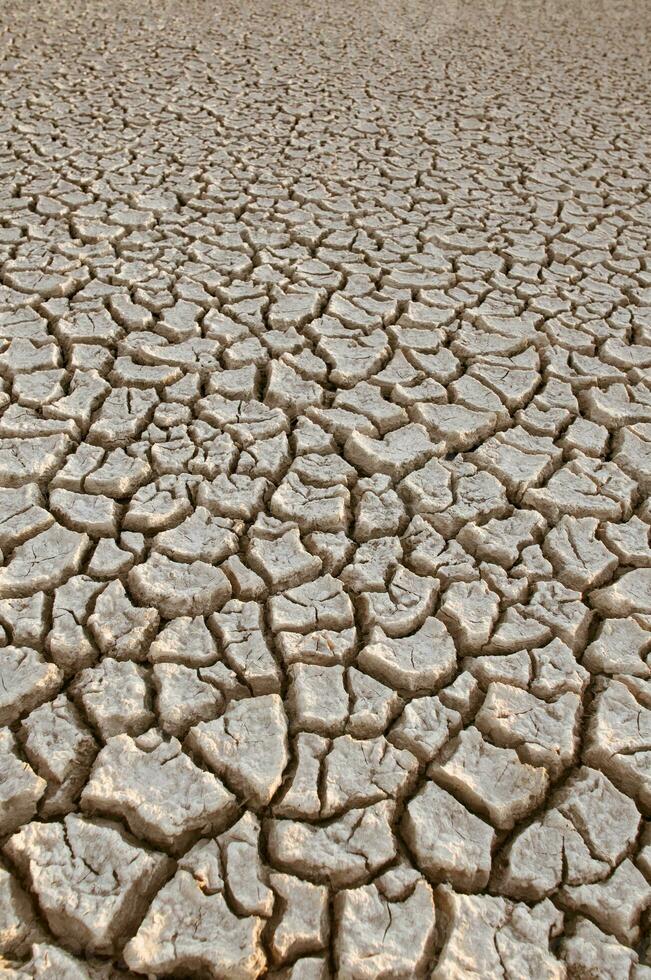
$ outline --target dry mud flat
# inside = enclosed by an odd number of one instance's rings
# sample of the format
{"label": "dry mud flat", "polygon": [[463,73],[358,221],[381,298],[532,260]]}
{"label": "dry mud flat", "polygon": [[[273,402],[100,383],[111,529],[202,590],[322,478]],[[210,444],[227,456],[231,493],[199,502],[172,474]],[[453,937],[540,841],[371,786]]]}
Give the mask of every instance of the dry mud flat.
{"label": "dry mud flat", "polygon": [[651,894],[651,322],[648,5],[642,2],[217,4],[13,2],[1,8],[0,285],[0,977],[68,980],[147,978],[406,980],[648,980]]}

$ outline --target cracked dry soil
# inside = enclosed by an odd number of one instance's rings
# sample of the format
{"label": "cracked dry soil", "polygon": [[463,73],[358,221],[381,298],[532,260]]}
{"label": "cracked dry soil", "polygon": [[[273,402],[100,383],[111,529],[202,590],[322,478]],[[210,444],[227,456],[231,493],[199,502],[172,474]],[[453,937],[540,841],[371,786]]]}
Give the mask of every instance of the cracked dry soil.
{"label": "cracked dry soil", "polygon": [[55,980],[166,978],[325,980],[650,980],[651,879],[651,301],[649,161],[649,3],[620,1],[238,3],[16,0],[0,8],[0,119],[0,978]]}

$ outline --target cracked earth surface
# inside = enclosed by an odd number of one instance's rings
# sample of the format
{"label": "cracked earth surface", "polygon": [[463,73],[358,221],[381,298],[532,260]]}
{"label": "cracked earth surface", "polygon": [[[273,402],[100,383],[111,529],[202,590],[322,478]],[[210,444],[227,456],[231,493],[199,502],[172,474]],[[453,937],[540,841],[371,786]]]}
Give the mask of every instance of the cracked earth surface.
{"label": "cracked earth surface", "polygon": [[499,980],[648,980],[651,891],[651,308],[647,3],[469,3],[185,4],[15,1],[2,7],[0,185],[0,977],[74,980],[130,977]]}

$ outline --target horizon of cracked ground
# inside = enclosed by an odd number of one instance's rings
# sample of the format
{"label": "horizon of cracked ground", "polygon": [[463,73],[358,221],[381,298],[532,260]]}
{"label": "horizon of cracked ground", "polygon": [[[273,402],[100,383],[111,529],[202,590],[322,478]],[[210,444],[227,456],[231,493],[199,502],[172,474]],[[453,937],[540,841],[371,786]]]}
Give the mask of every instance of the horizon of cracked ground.
{"label": "horizon of cracked ground", "polygon": [[141,977],[495,980],[649,980],[651,888],[651,306],[647,4],[623,2],[229,4],[17,1],[0,9],[2,108],[0,259],[0,977],[78,980]]}

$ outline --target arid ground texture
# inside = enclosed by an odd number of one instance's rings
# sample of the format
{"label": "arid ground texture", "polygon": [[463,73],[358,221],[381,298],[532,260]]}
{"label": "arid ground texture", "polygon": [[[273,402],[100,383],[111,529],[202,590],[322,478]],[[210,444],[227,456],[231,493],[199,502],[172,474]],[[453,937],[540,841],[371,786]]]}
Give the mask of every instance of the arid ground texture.
{"label": "arid ground texture", "polygon": [[213,980],[649,980],[651,976],[651,240],[649,2],[621,0],[346,0],[268,2],[13,0],[0,7],[0,972],[1,980],[154,980],[174,977]]}

